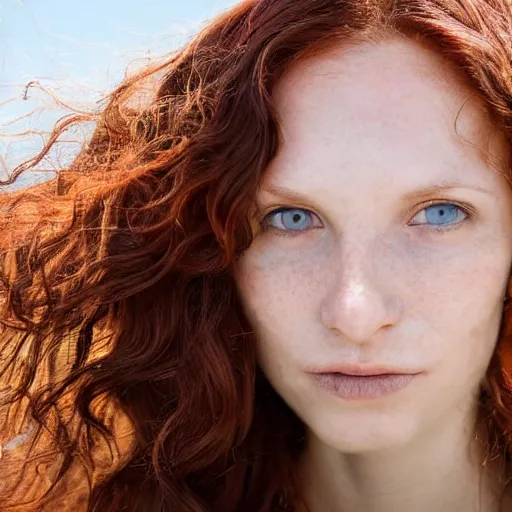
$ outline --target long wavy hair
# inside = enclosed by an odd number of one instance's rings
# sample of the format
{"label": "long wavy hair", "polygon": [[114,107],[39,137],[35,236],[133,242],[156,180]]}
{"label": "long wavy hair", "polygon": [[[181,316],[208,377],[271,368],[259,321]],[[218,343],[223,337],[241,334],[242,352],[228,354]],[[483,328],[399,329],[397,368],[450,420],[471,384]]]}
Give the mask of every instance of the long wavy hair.
{"label": "long wavy hair", "polygon": [[[12,184],[24,172],[35,170],[63,134],[73,126],[94,120],[96,130],[68,167],[59,169],[55,179],[33,187],[0,193],[0,342],[2,434],[0,501],[3,511],[64,510],[72,509],[102,512],[262,512],[303,510],[293,468],[305,438],[304,426],[272,388],[256,363],[254,335],[242,309],[231,272],[239,256],[251,245],[255,193],[265,170],[280,144],[279,120],[272,97],[273,86],[290,64],[340,43],[377,42],[393,33],[424,41],[458,67],[485,104],[498,127],[512,140],[512,5],[505,0],[246,0],[216,18],[164,62],[152,65],[125,80],[111,93],[97,115],[76,114],[59,120],[42,152],[15,168],[6,184]],[[512,417],[510,312],[506,302],[497,346],[481,396],[482,419],[489,431],[488,457],[501,459],[511,477]],[[153,77],[157,84],[149,101],[134,107],[143,84]],[[16,450],[8,450],[5,444],[10,438],[24,441]]]}

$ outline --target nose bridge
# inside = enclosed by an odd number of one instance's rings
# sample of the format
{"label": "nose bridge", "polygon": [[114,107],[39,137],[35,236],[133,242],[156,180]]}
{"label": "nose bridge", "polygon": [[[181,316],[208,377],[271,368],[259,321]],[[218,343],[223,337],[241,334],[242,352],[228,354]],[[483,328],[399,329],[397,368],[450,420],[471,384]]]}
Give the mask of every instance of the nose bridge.
{"label": "nose bridge", "polygon": [[321,314],[324,325],[337,333],[347,342],[362,343],[370,342],[380,327],[391,325],[397,321],[400,307],[398,300],[392,293],[392,280],[397,278],[396,266],[397,262],[389,245],[382,237],[360,231],[352,236],[347,233],[340,241],[333,257],[333,274],[323,300]]}
{"label": "nose bridge", "polygon": [[351,230],[346,230],[339,239],[335,253],[334,260],[334,265],[336,268],[336,280],[339,285],[361,282],[361,285],[369,279],[374,281],[378,276],[380,266],[387,266],[385,244],[381,235],[373,233],[368,229],[358,226]]}

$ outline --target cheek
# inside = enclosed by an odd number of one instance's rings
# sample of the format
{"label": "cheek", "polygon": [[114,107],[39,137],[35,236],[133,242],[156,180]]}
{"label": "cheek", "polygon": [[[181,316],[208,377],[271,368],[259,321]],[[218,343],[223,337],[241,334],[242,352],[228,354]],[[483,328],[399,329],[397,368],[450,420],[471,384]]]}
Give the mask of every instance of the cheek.
{"label": "cheek", "polygon": [[246,253],[240,261],[236,269],[235,278],[244,307],[249,318],[257,328],[270,330],[296,323],[298,319],[310,318],[314,313],[314,302],[319,290],[325,289],[328,277],[326,251],[322,254],[305,254],[298,251],[284,251],[279,249],[260,252],[257,246]]}
{"label": "cheek", "polygon": [[418,348],[423,354],[436,354],[433,358],[437,361],[445,379],[455,386],[473,386],[483,377],[496,345],[502,314],[502,293],[508,270],[508,259],[500,261],[501,255],[494,251],[480,251],[475,246],[472,250],[446,261],[444,266],[438,261],[424,267],[425,273],[415,285],[415,296],[409,296],[405,309],[405,322],[415,317],[422,326],[422,342]]}
{"label": "cheek", "polygon": [[286,395],[286,389],[295,390],[297,386],[296,370],[311,358],[311,351],[319,337],[319,325],[314,316],[315,304],[312,291],[315,287],[314,280],[320,278],[302,261],[291,261],[289,257],[277,253],[260,255],[255,251],[248,254],[240,262],[236,271],[235,277],[241,301],[246,315],[255,334],[255,348],[258,364],[273,387],[281,394]]}
{"label": "cheek", "polygon": [[423,271],[415,285],[418,298],[417,303],[421,302],[424,313],[429,315],[433,325],[443,325],[447,328],[457,329],[488,324],[489,320],[494,319],[497,309],[501,305],[502,291],[506,277],[507,263],[501,263],[495,252],[473,249],[463,253],[456,254],[452,257],[437,261],[433,257],[431,263],[422,267]]}
{"label": "cheek", "polygon": [[267,250],[263,253],[259,253],[256,246],[244,256],[237,266],[235,277],[240,297],[247,317],[256,335],[258,359],[271,381],[274,374],[281,375],[289,371],[294,365],[311,359],[310,352],[322,335],[322,327],[317,315],[320,292],[326,289],[326,273],[325,256],[318,257],[293,256],[294,252],[289,251]]}

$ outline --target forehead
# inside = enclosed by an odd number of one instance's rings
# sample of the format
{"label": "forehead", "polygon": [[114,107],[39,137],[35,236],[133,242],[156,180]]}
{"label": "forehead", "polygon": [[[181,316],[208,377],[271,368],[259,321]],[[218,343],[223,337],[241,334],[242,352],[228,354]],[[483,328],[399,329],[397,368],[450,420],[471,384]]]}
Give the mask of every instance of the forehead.
{"label": "forehead", "polygon": [[370,162],[372,155],[379,159],[404,159],[404,165],[408,165],[421,154],[442,159],[453,158],[453,167],[460,158],[471,158],[502,166],[508,161],[509,147],[503,132],[495,127],[482,99],[463,74],[449,61],[423,43],[395,36],[379,42],[334,46],[328,51],[293,64],[277,83],[273,93],[280,120],[283,143],[277,158],[293,159],[304,164],[313,162],[321,154],[323,159],[336,159],[331,164],[343,166],[365,158]]}
{"label": "forehead", "polygon": [[[477,91],[470,87],[466,76],[449,61],[424,43],[399,36],[391,36],[378,42],[348,43],[340,43],[333,45],[331,49],[296,62],[289,67],[276,85],[273,92],[275,99],[284,112],[287,105],[307,107],[324,103],[338,94],[336,103],[348,108],[354,99],[359,99],[357,106],[359,110],[363,101],[374,100],[370,106],[377,114],[380,106],[399,109],[403,102],[425,94],[429,101],[439,101],[447,108],[469,96],[474,96],[474,104],[478,101]],[[320,90],[324,94],[324,99],[319,94]],[[386,98],[385,102],[377,101]]]}

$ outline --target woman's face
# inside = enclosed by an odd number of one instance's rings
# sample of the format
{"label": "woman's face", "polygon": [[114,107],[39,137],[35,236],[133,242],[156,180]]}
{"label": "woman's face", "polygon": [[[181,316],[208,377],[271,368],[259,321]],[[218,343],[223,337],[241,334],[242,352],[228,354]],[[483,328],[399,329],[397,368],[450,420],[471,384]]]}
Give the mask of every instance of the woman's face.
{"label": "woman's face", "polygon": [[[475,409],[476,395],[495,347],[512,256],[512,195],[506,182],[486,159],[489,154],[505,163],[508,149],[503,137],[491,127],[489,119],[459,75],[439,55],[415,42],[394,38],[386,42],[350,48],[337,47],[322,56],[297,63],[286,73],[274,91],[283,134],[282,146],[267,171],[257,198],[265,220],[234,272],[245,310],[256,334],[259,364],[274,388],[318,438],[343,452],[359,452],[405,443],[442,421],[468,421]],[[308,373],[345,365],[389,367],[419,373],[404,389],[374,397],[344,397],[320,388]]]}

